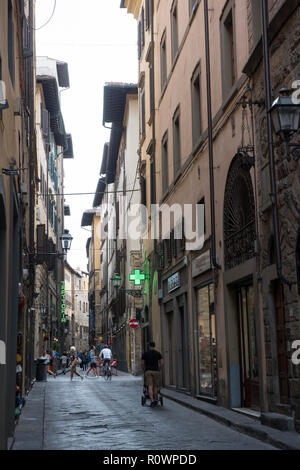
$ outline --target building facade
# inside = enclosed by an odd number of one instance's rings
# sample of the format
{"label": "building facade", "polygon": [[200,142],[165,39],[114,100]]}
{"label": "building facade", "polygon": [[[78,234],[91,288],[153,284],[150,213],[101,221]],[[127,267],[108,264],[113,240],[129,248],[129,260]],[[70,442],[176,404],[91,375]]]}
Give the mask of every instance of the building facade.
{"label": "building facade", "polygon": [[37,294],[35,303],[36,307],[35,342],[35,357],[40,357],[46,349],[55,348],[61,352],[64,348],[63,341],[63,330],[64,326],[61,322],[61,288],[64,281],[64,255],[62,251],[61,238],[64,231],[64,220],[65,214],[71,215],[66,210],[63,196],[64,188],[64,175],[63,162],[64,158],[73,158],[72,143],[71,135],[66,133],[61,109],[61,92],[70,88],[67,63],[44,57],[37,57],[36,118],[36,135],[37,161],[36,172],[38,184],[35,212],[35,229],[36,263],[35,290]]}
{"label": "building facade", "polygon": [[13,435],[15,420],[15,391],[18,384],[22,397],[30,389],[34,375],[33,360],[34,311],[33,298],[33,288],[34,272],[31,254],[33,250],[34,179],[35,144],[33,138],[34,122],[34,59],[35,55],[33,26],[34,22],[34,1],[22,1],[8,0],[0,3],[0,216],[0,253],[1,257],[0,278],[0,347],[1,351],[0,366],[0,449],[6,450],[8,438]]}
{"label": "building facade", "polygon": [[[151,336],[155,339],[155,317],[161,327],[161,347],[165,361],[163,376],[165,385],[233,409],[240,408],[251,409],[270,423],[274,411],[290,416],[290,424],[298,426],[299,373],[291,361],[292,343],[299,336],[298,247],[299,215],[296,161],[287,165],[283,147],[276,144],[276,190],[280,233],[289,233],[288,241],[280,237],[280,248],[284,276],[278,272],[278,245],[274,244],[274,192],[269,190],[271,183],[269,145],[266,127],[267,118],[266,89],[262,51],[262,8],[267,2],[243,1],[160,1],[124,0],[121,4],[138,20],[139,83],[141,178],[145,177],[147,189],[144,198],[159,204],[163,219],[170,219],[170,227],[163,225],[158,245],[159,265],[157,271],[148,256],[152,298],[150,321]],[[295,25],[298,19],[298,2],[270,1],[267,6],[267,32],[269,36],[272,86],[278,91],[284,86],[289,87],[297,78],[299,50]],[[160,302],[160,311],[154,316],[153,298]],[[148,241],[143,243],[145,252],[152,252],[146,246],[157,243]],[[198,243],[189,244],[194,236],[198,235]],[[194,235],[197,214],[200,223]],[[291,279],[291,291],[284,280]],[[288,222],[286,217],[287,207],[291,215]],[[287,43],[289,55],[283,50]]]}

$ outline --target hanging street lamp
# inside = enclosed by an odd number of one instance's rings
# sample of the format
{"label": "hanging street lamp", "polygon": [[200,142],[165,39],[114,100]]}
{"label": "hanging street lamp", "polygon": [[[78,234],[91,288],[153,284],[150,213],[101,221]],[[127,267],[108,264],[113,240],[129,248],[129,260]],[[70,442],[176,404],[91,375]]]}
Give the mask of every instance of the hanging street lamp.
{"label": "hanging street lamp", "polygon": [[296,161],[300,158],[300,143],[296,144],[290,143],[293,136],[300,128],[300,104],[295,103],[290,96],[290,90],[284,88],[280,90],[279,95],[273,103],[269,111],[271,116],[273,127],[276,134],[280,136],[283,142],[285,142],[287,151],[287,160],[290,161],[292,155]]}
{"label": "hanging street lamp", "polygon": [[117,273],[115,273],[113,279],[112,277],[113,285],[116,288],[120,288],[121,282],[121,276]]}
{"label": "hanging street lamp", "polygon": [[71,246],[73,238],[69,232],[68,230],[64,230],[64,232],[60,238],[62,244],[62,248],[65,255],[67,254],[67,253],[71,248]]}

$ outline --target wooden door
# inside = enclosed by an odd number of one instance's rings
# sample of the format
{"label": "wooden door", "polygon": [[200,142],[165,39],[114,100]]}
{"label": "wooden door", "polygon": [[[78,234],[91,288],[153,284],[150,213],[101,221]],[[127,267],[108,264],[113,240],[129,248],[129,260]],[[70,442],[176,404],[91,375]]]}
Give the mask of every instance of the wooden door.
{"label": "wooden door", "polygon": [[275,307],[276,323],[277,345],[278,369],[280,392],[280,402],[283,404],[288,404],[289,402],[288,370],[287,343],[286,345],[285,319],[284,296],[282,283],[278,280],[275,285]]}

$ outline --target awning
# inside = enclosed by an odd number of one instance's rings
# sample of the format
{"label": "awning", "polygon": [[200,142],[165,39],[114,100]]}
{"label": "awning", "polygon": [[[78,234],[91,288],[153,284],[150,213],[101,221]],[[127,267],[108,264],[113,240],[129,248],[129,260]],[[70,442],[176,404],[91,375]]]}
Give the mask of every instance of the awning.
{"label": "awning", "polygon": [[94,209],[96,207],[98,207],[101,205],[102,201],[106,186],[106,183],[104,178],[100,178],[98,182],[98,183],[94,200],[93,205]]}
{"label": "awning", "polygon": [[66,134],[66,150],[64,150],[63,154],[63,158],[66,159],[72,159],[74,158],[73,149],[72,135],[70,134]]}
{"label": "awning", "polygon": [[91,241],[91,237],[89,238],[88,239],[86,244],[86,248],[87,258],[89,258],[89,249]]}
{"label": "awning", "polygon": [[50,128],[54,135],[55,141],[57,145],[64,147],[66,146],[66,133],[63,119],[61,111],[60,104],[58,88],[56,78],[54,77],[42,75],[43,76],[37,76],[37,82],[42,84],[46,108],[50,114]]}
{"label": "awning", "polygon": [[123,122],[126,99],[127,94],[138,94],[138,88],[136,84],[118,83],[112,83],[106,83],[104,87],[104,97],[103,120],[103,124],[110,123]]}
{"label": "awning", "polygon": [[109,143],[105,143],[103,152],[102,163],[100,173],[100,175],[106,175],[107,166],[108,152],[109,147]]}
{"label": "awning", "polygon": [[81,223],[81,227],[87,227],[92,225],[94,216],[96,212],[95,209],[88,209],[90,210],[86,210],[83,214]]}
{"label": "awning", "polygon": [[119,123],[113,123],[111,133],[109,146],[108,151],[108,158],[106,172],[106,183],[109,184],[113,183],[115,181],[116,169],[119,151],[120,144],[122,136],[123,130],[123,125]]}

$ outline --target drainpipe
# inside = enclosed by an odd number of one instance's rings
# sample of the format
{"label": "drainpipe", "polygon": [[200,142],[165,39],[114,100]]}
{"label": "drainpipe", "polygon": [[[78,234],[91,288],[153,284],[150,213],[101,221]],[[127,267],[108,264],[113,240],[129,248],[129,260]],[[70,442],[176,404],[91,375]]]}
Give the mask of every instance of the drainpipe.
{"label": "drainpipe", "polygon": [[[154,39],[154,0],[150,1],[151,25],[151,41],[152,45],[151,50],[151,69],[150,69],[152,93],[151,113],[152,119],[152,163],[154,166],[154,183],[153,181],[155,195],[154,200],[155,205],[156,203],[156,131],[155,98],[155,70]],[[149,320],[150,324],[150,334],[153,338],[152,311],[152,294],[150,297],[150,316]],[[157,247],[157,240],[154,240],[154,257],[156,257]],[[150,170],[150,187],[152,191],[151,182],[152,174]],[[152,204],[152,193],[150,199],[150,204]],[[150,281],[149,286],[150,288]]]}
{"label": "drainpipe", "polygon": [[273,135],[271,116],[269,112],[272,105],[272,90],[271,85],[270,60],[268,38],[269,15],[268,12],[268,0],[262,0],[262,18],[263,40],[263,51],[264,61],[265,81],[266,101],[268,136],[269,156],[271,191],[271,195],[273,215],[274,234],[276,255],[277,274],[279,279],[291,289],[292,283],[283,276],[282,269],[281,251],[280,242],[280,231],[279,227],[278,206],[276,187],[275,162],[274,154]]}
{"label": "drainpipe", "polygon": [[215,207],[214,184],[214,172],[213,149],[213,135],[212,116],[211,93],[211,77],[210,60],[209,29],[208,6],[208,0],[204,0],[205,35],[206,63],[206,71],[207,93],[207,106],[208,128],[209,159],[210,181],[210,196],[211,218],[212,245],[211,252],[212,263],[213,267],[219,270],[221,269],[216,256],[216,238],[215,215]]}

